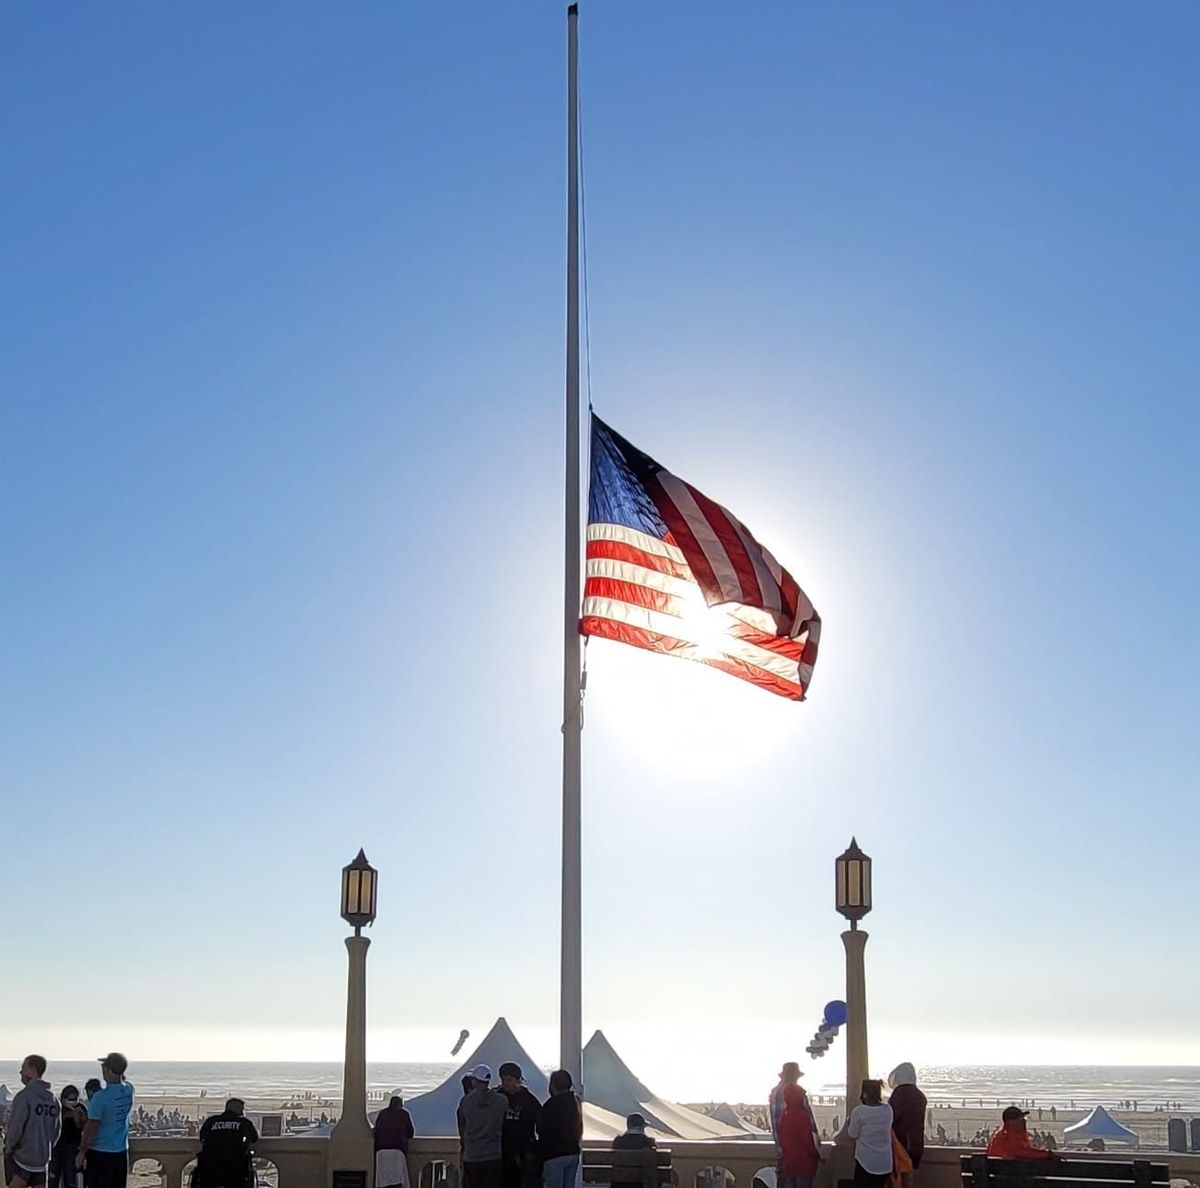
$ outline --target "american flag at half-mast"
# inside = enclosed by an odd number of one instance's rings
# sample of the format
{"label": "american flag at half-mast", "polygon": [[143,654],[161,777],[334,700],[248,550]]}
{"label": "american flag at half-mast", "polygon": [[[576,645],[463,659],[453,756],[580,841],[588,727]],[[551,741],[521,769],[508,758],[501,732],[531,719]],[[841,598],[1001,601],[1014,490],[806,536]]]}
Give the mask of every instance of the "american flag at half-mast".
{"label": "american flag at half-mast", "polygon": [[733,515],[632,445],[593,414],[591,421],[591,452],[585,583],[581,632],[710,665],[786,698],[803,700],[812,677],[818,646],[821,619],[795,580]]}

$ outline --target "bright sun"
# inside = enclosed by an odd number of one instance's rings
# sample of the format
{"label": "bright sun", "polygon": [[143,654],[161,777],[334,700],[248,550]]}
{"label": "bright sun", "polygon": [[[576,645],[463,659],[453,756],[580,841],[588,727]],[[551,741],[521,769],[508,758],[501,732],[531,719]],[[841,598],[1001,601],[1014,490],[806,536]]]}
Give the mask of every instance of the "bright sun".
{"label": "bright sun", "polygon": [[[658,655],[596,639],[588,647],[588,690],[585,714],[588,725],[610,737],[642,767],[672,774],[691,775],[722,774],[745,767],[749,747],[761,758],[779,748],[795,727],[796,703],[773,696],[731,676],[695,662]],[[701,602],[687,621],[697,646],[714,648],[724,629],[725,613],[719,608],[709,608]]]}

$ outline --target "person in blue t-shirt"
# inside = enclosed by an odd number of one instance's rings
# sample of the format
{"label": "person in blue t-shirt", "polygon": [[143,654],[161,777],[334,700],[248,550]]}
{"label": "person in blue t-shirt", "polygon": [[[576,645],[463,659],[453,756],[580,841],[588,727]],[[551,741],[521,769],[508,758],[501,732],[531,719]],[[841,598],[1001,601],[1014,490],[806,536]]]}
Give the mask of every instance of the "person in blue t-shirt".
{"label": "person in blue t-shirt", "polygon": [[128,1121],[134,1098],[134,1089],[124,1078],[129,1063],[121,1053],[113,1052],[101,1059],[101,1071],[105,1085],[88,1100],[87,1116],[76,1164],[85,1170],[85,1188],[126,1188],[128,1173]]}

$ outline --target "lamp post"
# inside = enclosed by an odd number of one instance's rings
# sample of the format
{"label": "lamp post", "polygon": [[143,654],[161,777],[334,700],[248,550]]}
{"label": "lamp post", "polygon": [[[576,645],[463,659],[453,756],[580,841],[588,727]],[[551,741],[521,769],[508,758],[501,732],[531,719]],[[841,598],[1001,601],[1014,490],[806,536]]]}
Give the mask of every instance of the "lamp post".
{"label": "lamp post", "polygon": [[869,1075],[865,981],[865,947],[868,935],[858,927],[860,921],[872,908],[872,885],[871,860],[858,846],[853,837],[850,846],[835,862],[836,909],[850,922],[850,928],[841,934],[846,952],[846,1002],[847,1006],[846,1071],[846,1109],[847,1117],[857,1097],[861,1084]]}
{"label": "lamp post", "polygon": [[372,1133],[366,1110],[366,957],[370,942],[362,933],[362,928],[372,924],[376,915],[377,873],[360,848],[357,857],[342,870],[341,915],[354,929],[354,935],[345,939],[349,959],[343,1092],[341,1115],[331,1133],[330,1160],[331,1182],[339,1188],[366,1188],[371,1164]]}

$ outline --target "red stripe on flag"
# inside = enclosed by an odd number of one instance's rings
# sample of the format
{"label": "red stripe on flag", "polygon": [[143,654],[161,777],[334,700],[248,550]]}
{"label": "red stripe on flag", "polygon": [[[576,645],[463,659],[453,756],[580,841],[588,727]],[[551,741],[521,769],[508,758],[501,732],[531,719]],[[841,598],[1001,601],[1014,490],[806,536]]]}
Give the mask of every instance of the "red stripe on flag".
{"label": "red stripe on flag", "polygon": [[580,630],[583,635],[607,638],[659,654],[670,655],[683,651],[683,658],[691,659],[739,678],[777,695],[792,700],[804,700],[805,690],[803,684],[788,681],[746,662],[736,661],[727,657],[700,657],[685,654],[695,645],[671,637],[597,616],[585,616],[580,623]]}
{"label": "red stripe on flag", "polygon": [[685,580],[694,580],[692,573],[688,566],[663,555],[646,552],[632,545],[612,540],[599,539],[588,541],[585,554],[588,559],[606,559],[633,564]]}
{"label": "red stripe on flag", "polygon": [[644,485],[674,537],[674,542],[682,551],[707,602],[712,603],[722,601],[720,586],[709,562],[685,518],[656,477],[646,477]]}
{"label": "red stripe on flag", "polygon": [[692,496],[723,548],[736,574],[741,590],[741,601],[744,605],[765,608],[765,592],[761,590],[753,563],[736,529],[730,521],[729,513],[693,486],[685,482],[683,484]]}
{"label": "red stripe on flag", "polygon": [[585,582],[584,598],[603,598],[636,606],[666,614],[677,619],[684,617],[679,613],[680,601],[678,596],[624,580],[605,577],[589,576]]}

